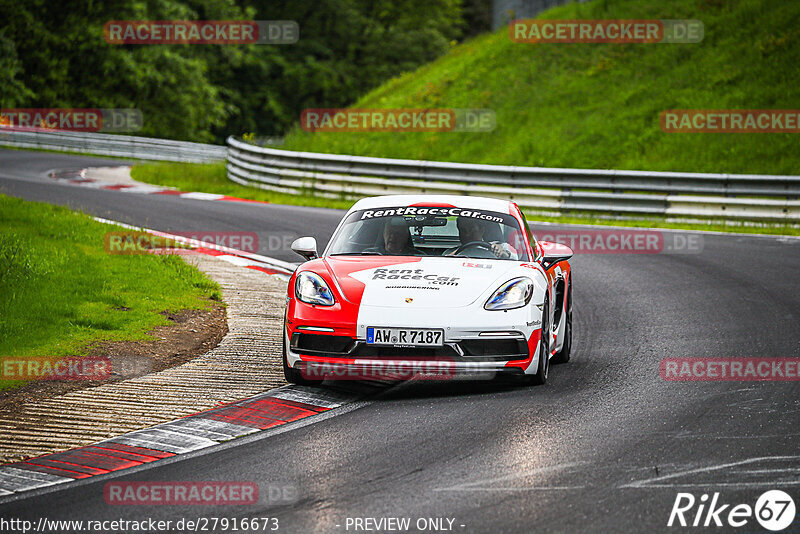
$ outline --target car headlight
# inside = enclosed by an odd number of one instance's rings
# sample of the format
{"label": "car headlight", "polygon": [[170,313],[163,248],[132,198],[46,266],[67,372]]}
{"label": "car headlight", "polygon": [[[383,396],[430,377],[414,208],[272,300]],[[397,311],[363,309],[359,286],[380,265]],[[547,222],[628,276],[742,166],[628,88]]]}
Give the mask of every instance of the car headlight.
{"label": "car headlight", "polygon": [[534,286],[532,280],[526,277],[520,277],[511,280],[503,284],[487,301],[483,307],[487,310],[506,310],[518,308],[527,305],[532,297]]}
{"label": "car headlight", "polygon": [[295,293],[298,299],[308,304],[326,306],[332,306],[335,302],[332,292],[325,281],[318,275],[312,272],[302,272],[297,276],[295,286]]}

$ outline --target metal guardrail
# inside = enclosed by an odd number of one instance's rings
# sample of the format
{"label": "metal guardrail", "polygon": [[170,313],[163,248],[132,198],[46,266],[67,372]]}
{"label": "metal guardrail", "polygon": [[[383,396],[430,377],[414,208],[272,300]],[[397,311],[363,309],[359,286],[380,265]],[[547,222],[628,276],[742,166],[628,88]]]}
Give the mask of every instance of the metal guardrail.
{"label": "metal guardrail", "polygon": [[749,175],[547,168],[454,163],[365,157],[289,151],[260,147],[229,138],[224,146],[132,136],[57,131],[41,129],[0,128],[0,145],[79,152],[138,159],[195,162],[227,160],[228,177],[235,183],[294,194],[309,194],[326,197],[352,199],[375,195],[411,193],[432,193],[489,196],[514,200],[521,206],[541,213],[558,214],[567,212],[610,213],[632,216],[652,215],[793,223],[800,223],[800,176]]}
{"label": "metal guardrail", "polygon": [[133,136],[92,133],[59,131],[37,128],[14,128],[0,127],[0,146],[7,146],[77,152],[137,159],[188,162],[200,162],[223,161],[226,156],[226,146]]}
{"label": "metal guardrail", "polygon": [[522,207],[546,213],[582,212],[633,215],[651,215],[795,223],[800,222],[800,176],[749,175],[547,168],[455,163],[393,159],[288,151],[254,146],[229,137],[227,143],[229,148],[227,160],[228,178],[237,183],[280,192],[350,199],[376,195],[410,193],[433,193],[490,196],[514,200]]}

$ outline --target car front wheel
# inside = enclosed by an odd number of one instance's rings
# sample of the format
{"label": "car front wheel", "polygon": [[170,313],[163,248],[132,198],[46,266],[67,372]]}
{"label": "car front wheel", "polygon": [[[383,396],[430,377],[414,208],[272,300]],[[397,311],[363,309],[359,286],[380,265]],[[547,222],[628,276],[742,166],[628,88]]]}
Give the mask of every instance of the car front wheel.
{"label": "car front wheel", "polygon": [[289,366],[287,358],[286,335],[283,336],[282,351],[282,356],[283,370],[286,381],[291,384],[302,385],[318,385],[322,383],[322,380],[314,380],[303,377],[300,371]]}

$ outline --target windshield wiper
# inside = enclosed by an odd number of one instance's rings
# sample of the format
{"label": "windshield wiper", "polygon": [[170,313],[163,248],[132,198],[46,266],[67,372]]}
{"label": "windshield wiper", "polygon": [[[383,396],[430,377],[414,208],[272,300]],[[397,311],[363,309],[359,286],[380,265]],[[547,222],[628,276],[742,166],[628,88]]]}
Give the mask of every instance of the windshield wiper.
{"label": "windshield wiper", "polygon": [[352,252],[334,253],[329,255],[333,256],[346,255],[344,256],[352,255],[384,255],[380,252],[376,251],[364,251],[360,252]]}

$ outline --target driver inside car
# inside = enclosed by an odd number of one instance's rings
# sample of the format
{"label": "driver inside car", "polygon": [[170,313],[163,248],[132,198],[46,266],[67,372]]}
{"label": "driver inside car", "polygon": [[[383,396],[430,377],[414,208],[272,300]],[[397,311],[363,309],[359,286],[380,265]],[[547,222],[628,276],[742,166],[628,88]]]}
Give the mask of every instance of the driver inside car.
{"label": "driver inside car", "polygon": [[[492,240],[487,234],[488,227],[485,222],[475,219],[467,217],[458,217],[456,222],[459,233],[459,239],[462,246],[474,242],[486,243],[496,258],[501,259],[508,259],[516,256],[516,251],[507,243],[497,240]],[[444,255],[451,256],[455,254],[459,247],[454,247],[445,251]]]}
{"label": "driver inside car", "polygon": [[401,217],[393,217],[385,223],[383,233],[383,248],[382,252],[389,255],[422,255],[423,253],[414,247],[409,228],[405,220]]}

